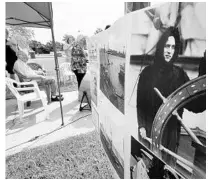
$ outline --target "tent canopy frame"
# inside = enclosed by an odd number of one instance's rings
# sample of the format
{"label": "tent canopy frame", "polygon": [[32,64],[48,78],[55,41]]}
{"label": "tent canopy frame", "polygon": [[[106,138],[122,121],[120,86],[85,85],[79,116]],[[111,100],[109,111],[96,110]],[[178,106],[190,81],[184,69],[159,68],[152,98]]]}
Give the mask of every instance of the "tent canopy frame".
{"label": "tent canopy frame", "polygon": [[[38,28],[50,28],[51,30],[53,47],[54,51],[55,67],[57,78],[58,89],[59,95],[61,97],[60,89],[59,70],[58,58],[57,57],[55,40],[54,36],[53,19],[53,15],[52,2],[6,2],[6,24],[12,26],[20,26]],[[62,121],[61,126],[63,126],[64,125],[63,114],[62,104],[61,99],[59,100],[60,104],[61,116]],[[19,17],[24,10],[24,9],[30,12],[30,16],[27,16],[24,11],[24,14],[22,17]],[[46,12],[48,16],[45,15],[41,12]],[[34,16],[32,16],[32,11]],[[32,19],[27,19],[30,17]],[[20,10],[21,7],[21,12]]]}

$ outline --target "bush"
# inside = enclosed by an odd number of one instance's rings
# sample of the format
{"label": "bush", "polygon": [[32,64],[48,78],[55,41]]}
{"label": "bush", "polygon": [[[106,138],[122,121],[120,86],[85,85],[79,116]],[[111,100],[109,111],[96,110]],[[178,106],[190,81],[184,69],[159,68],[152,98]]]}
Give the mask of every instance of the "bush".
{"label": "bush", "polygon": [[50,54],[50,50],[48,48],[44,47],[40,47],[39,49],[39,53],[42,54]]}

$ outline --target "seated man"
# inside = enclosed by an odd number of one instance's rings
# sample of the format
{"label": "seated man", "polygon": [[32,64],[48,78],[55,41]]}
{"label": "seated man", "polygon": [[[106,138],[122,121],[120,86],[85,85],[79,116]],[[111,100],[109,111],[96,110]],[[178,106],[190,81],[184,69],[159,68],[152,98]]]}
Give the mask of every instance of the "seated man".
{"label": "seated man", "polygon": [[[7,64],[6,69],[9,73],[14,75],[14,69],[15,71],[28,78],[26,79],[36,80],[40,85],[40,83],[46,85],[46,92],[48,92],[48,88],[50,89],[51,97],[51,101],[59,101],[60,99],[63,100],[63,97],[59,98],[59,95],[57,95],[57,88],[56,84],[55,79],[54,79],[50,77],[46,77],[38,74],[27,65],[26,62],[28,59],[27,54],[20,50],[16,41],[13,37],[8,43],[7,41],[6,50],[6,62]],[[49,100],[48,103],[50,103]]]}

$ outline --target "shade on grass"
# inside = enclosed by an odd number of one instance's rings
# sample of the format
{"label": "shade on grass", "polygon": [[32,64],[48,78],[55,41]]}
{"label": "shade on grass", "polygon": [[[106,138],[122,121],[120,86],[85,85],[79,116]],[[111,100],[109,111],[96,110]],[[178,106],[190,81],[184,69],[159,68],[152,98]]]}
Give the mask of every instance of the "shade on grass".
{"label": "shade on grass", "polygon": [[114,178],[114,172],[104,150],[100,141],[99,135],[95,131],[93,132],[77,136],[71,137],[67,139],[44,146],[29,150],[25,151],[6,157],[6,178],[19,179],[27,178],[27,179],[31,178],[40,179],[44,178],[51,179],[57,178],[62,179],[66,178],[71,179],[85,178],[86,179],[109,179]]}

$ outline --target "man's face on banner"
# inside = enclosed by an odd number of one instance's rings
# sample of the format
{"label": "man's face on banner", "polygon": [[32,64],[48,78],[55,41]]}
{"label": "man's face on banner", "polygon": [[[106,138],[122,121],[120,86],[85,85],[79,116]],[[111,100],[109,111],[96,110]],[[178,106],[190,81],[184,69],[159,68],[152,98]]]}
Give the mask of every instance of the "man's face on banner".
{"label": "man's face on banner", "polygon": [[169,36],[167,41],[164,47],[164,55],[165,61],[169,62],[173,56],[175,51],[175,40],[173,36]]}

